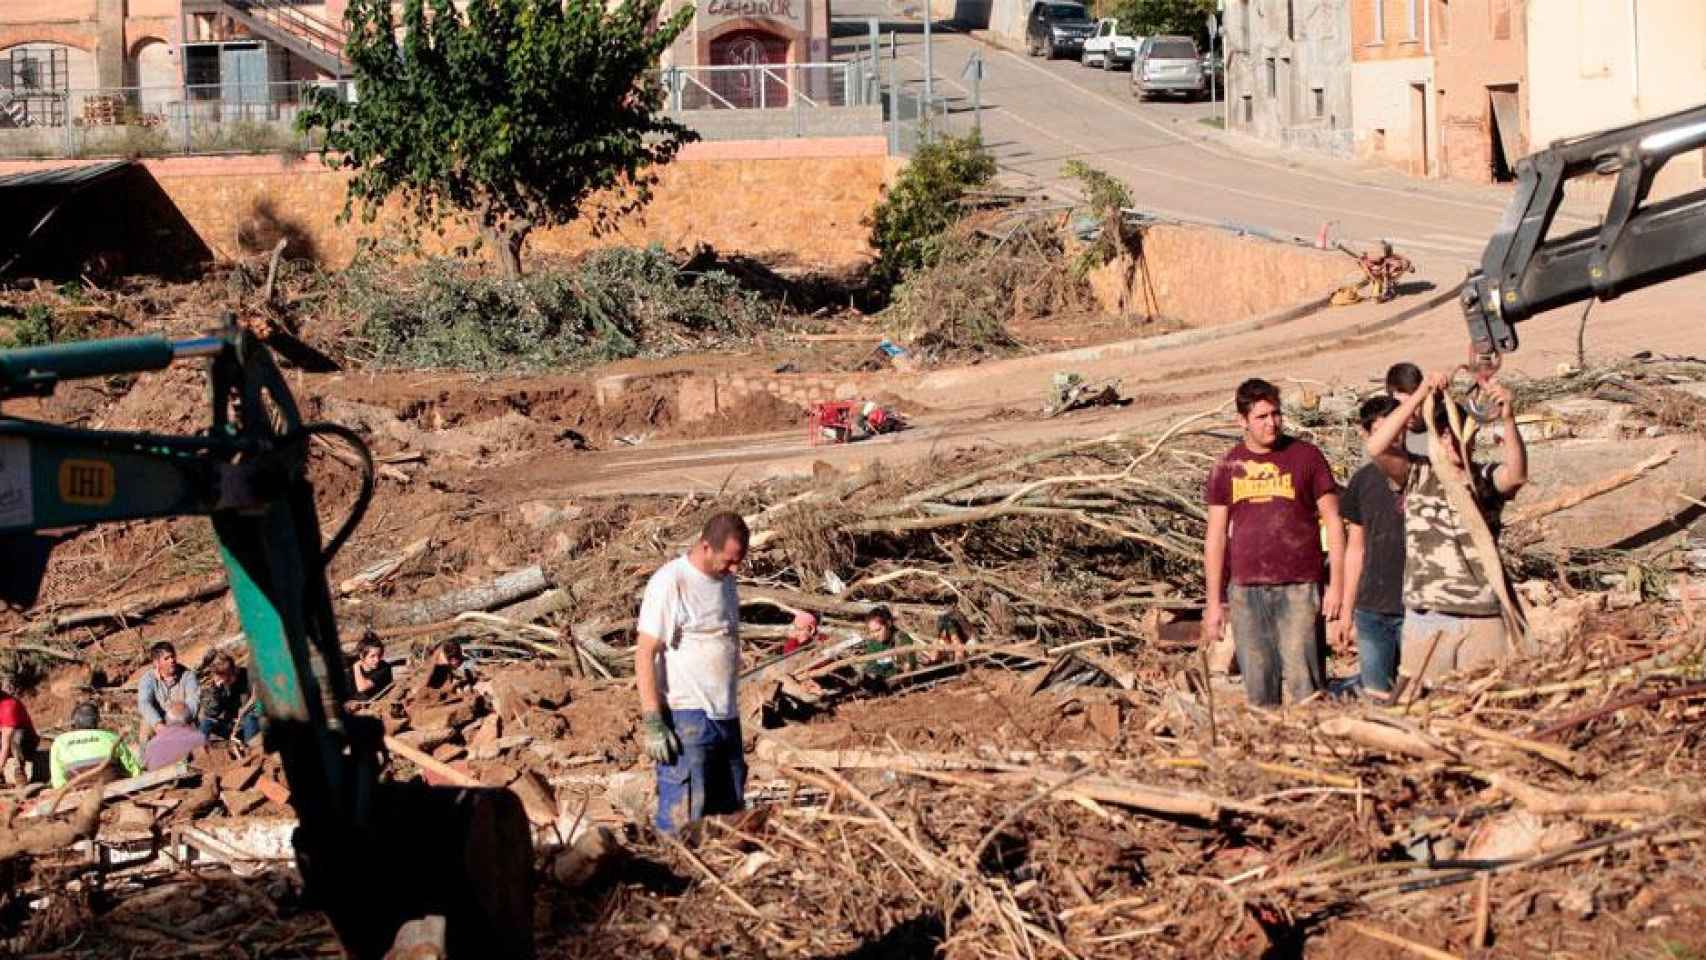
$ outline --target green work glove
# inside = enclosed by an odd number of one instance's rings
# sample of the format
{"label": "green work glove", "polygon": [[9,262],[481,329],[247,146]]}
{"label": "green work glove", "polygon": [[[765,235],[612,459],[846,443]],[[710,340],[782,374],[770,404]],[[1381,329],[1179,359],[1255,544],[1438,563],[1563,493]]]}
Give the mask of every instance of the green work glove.
{"label": "green work glove", "polygon": [[665,722],[661,714],[657,712],[645,712],[642,716],[645,753],[658,764],[670,764],[682,750],[678,737]]}

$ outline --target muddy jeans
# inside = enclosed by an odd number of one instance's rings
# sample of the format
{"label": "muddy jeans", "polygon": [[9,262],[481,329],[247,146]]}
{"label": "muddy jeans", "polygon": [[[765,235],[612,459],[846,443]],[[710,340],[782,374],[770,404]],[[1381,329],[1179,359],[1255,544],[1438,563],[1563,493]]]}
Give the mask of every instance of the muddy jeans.
{"label": "muddy jeans", "polygon": [[739,718],[715,719],[698,710],[676,710],[669,713],[667,720],[681,742],[681,752],[672,763],[656,765],[658,808],[656,822],[658,830],[673,834],[688,823],[708,815],[738,812],[744,808],[744,792],[747,775]]}
{"label": "muddy jeans", "polygon": [[1402,613],[1394,615],[1359,608],[1354,610],[1353,619],[1358,646],[1361,683],[1365,692],[1373,694],[1391,694],[1393,690],[1398,670],[1401,635],[1405,618]]}
{"label": "muddy jeans", "polygon": [[1325,688],[1325,671],[1318,638],[1318,624],[1320,613],[1320,585],[1313,583],[1265,585],[1232,585],[1229,589],[1229,615],[1248,701],[1252,706],[1280,706],[1283,693],[1294,704]]}
{"label": "muddy jeans", "polygon": [[1431,684],[1454,672],[1509,657],[1510,648],[1501,616],[1460,616],[1430,611],[1410,610],[1405,618],[1402,633],[1400,671],[1411,683],[1419,676],[1424,683]]}

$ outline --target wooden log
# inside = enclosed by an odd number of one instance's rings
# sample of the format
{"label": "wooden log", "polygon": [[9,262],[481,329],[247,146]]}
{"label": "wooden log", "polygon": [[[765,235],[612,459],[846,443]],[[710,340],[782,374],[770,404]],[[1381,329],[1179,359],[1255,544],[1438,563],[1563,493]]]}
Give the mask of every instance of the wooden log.
{"label": "wooden log", "polygon": [[1456,955],[1418,943],[1374,927],[1346,920],[1346,926],[1360,934],[1403,949],[1429,960],[1462,960]]}
{"label": "wooden log", "polygon": [[1687,806],[1680,797],[1665,794],[1628,791],[1597,794],[1562,794],[1531,785],[1504,774],[1490,772],[1480,775],[1492,786],[1510,797],[1530,812],[1543,815],[1574,814],[1596,815],[1609,814],[1645,814],[1664,815],[1678,812]]}
{"label": "wooden log", "polygon": [[1607,494],[1630,484],[1673,459],[1680,450],[1674,446],[1654,455],[1635,465],[1588,484],[1569,489],[1544,501],[1528,504],[1505,517],[1506,526],[1532,522],[1576,506],[1591,499]]}
{"label": "wooden log", "polygon": [[1467,722],[1448,718],[1440,718],[1434,721],[1449,730],[1476,737],[1507,747],[1532,754],[1555,764],[1577,776],[1581,775],[1584,768],[1581,758],[1573,751],[1566,748],[1522,738]]}
{"label": "wooden log", "polygon": [[[185,760],[161,769],[134,777],[111,781],[101,790],[105,800],[117,799],[176,782],[200,774]],[[51,796],[44,798],[21,815],[22,820],[49,816],[62,807],[58,800],[79,803],[85,802],[82,794],[90,791],[80,791],[62,798]]]}
{"label": "wooden log", "polygon": [[225,574],[203,578],[186,586],[136,599],[119,605],[73,610],[33,624],[25,629],[25,633],[38,635],[49,634],[82,626],[90,626],[102,623],[144,620],[158,613],[191,603],[211,599],[225,592],[228,586]]}
{"label": "wooden log", "polygon": [[533,623],[551,614],[568,608],[572,602],[572,596],[567,590],[560,588],[551,588],[532,598],[513,604],[500,607],[493,612],[499,616],[520,623]]}
{"label": "wooden log", "polygon": [[347,595],[371,588],[395,575],[406,564],[424,555],[436,545],[432,537],[427,537],[415,541],[407,545],[397,554],[369,565],[339,584],[338,591],[340,595]]}
{"label": "wooden log", "polygon": [[463,787],[478,787],[485,786],[479,780],[391,736],[386,736],[383,741],[387,750],[412,762],[423,771],[430,772],[446,782]]}
{"label": "wooden log", "polygon": [[1350,741],[1371,749],[1394,754],[1411,756],[1426,760],[1451,761],[1458,759],[1441,744],[1417,734],[1384,724],[1350,717],[1339,716],[1330,718],[1319,724],[1318,729],[1325,735]]}
{"label": "wooden log", "polygon": [[[918,771],[983,773],[997,783],[1035,783],[1053,787],[1074,774],[1034,766],[1010,764],[974,756],[873,750],[823,750],[797,747],[772,737],[759,737],[754,757],[777,766],[810,767],[821,769],[876,769],[900,772]],[[1266,815],[1262,808],[1199,793],[1145,785],[1105,776],[1082,778],[1061,786],[1056,795],[1063,799],[1081,798],[1156,813],[1195,817],[1207,820],[1218,819],[1223,809]]]}
{"label": "wooden log", "polygon": [[452,618],[461,613],[477,610],[484,611],[542,592],[550,586],[541,567],[536,565],[511,572],[485,583],[452,591],[407,604],[388,605],[376,610],[374,623],[385,627],[426,625]]}
{"label": "wooden log", "polygon": [[[105,790],[92,787],[80,793],[79,805],[73,818],[67,822],[46,824],[20,829],[7,825],[0,828],[0,863],[20,856],[36,856],[64,849],[83,839],[92,838],[99,828],[101,808],[105,798]],[[98,769],[99,773],[91,779],[94,784],[111,778],[116,768],[110,763]]]}

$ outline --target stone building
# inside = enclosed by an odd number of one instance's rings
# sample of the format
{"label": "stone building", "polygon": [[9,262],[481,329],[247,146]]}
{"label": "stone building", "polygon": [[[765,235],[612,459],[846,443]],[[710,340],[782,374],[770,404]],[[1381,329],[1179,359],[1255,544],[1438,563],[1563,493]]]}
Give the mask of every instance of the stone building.
{"label": "stone building", "polygon": [[0,129],[112,123],[114,109],[145,117],[181,116],[196,109],[195,102],[267,106],[287,96],[287,81],[324,81],[344,75],[341,21],[345,0],[228,2],[224,0],[3,0],[0,4]]}
{"label": "stone building", "polygon": [[[1577,136],[1693,107],[1706,100],[1706,4],[1698,0],[1550,0],[1527,3],[1525,13],[1529,126],[1533,142],[1538,148],[1558,139]],[[1697,188],[1706,182],[1706,153],[1676,157],[1660,171],[1652,193],[1657,197]],[[1587,189],[1609,190],[1609,181],[1580,184]]]}
{"label": "stone building", "polygon": [[1527,45],[1527,0],[1453,0],[1440,5],[1433,20],[1435,39],[1435,81],[1440,121],[1439,170],[1445,177],[1480,182],[1510,181],[1517,162],[1531,151],[1528,120]]}
{"label": "stone building", "polygon": [[1344,155],[1352,153],[1351,37],[1349,0],[1228,0],[1225,11],[1226,80],[1230,129],[1286,145]]}
{"label": "stone building", "polygon": [[[799,65],[830,62],[830,0],[674,0],[662,14],[667,17],[688,2],[697,8],[691,23],[666,54],[663,65],[683,68],[678,95],[682,107],[746,108],[788,106],[797,92],[815,98],[827,92],[827,86],[841,77],[825,68],[804,68]],[[694,70],[698,67],[750,67],[746,70]]]}
{"label": "stone building", "polygon": [[1434,29],[1438,8],[1451,5],[1444,0],[1351,0],[1352,63],[1351,68],[1352,111],[1355,151],[1360,156],[1382,162],[1422,178],[1438,175],[1440,148],[1438,95],[1435,82]]}

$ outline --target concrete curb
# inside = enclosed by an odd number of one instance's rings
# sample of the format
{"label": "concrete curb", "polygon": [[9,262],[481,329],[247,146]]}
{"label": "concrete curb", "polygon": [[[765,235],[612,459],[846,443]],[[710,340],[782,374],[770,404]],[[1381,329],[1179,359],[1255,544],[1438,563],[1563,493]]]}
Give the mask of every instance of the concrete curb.
{"label": "concrete curb", "polygon": [[[1018,372],[1041,364],[1061,367],[1160,352],[1198,345],[1279,326],[1310,316],[1327,307],[1331,299],[1331,294],[1291,305],[1250,320],[1204,329],[1194,329],[1053,353],[1040,354],[987,364],[930,372],[907,386],[896,384],[890,389],[905,390],[948,390],[969,374],[984,377]],[[1391,315],[1311,336],[1299,341],[1298,345],[1353,338],[1395,327],[1428,312],[1457,297],[1463,284],[1458,283],[1434,293],[1423,300]]]}

